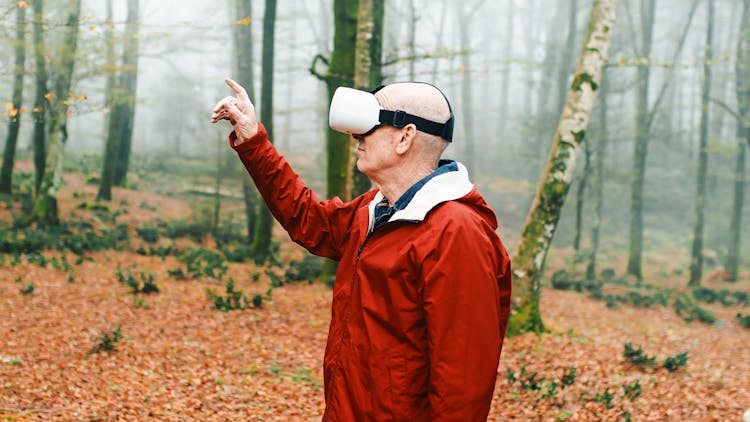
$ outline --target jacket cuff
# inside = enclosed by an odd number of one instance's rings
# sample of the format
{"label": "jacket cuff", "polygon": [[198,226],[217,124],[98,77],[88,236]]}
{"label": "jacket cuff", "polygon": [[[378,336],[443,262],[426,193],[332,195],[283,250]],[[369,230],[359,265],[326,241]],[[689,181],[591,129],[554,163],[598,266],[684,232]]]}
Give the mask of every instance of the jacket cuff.
{"label": "jacket cuff", "polygon": [[235,145],[235,142],[238,138],[236,132],[232,131],[229,136],[229,143],[230,147],[240,154],[251,150],[264,141],[268,140],[268,135],[266,130],[262,123],[258,123],[258,130],[256,134],[247,140],[238,145]]}

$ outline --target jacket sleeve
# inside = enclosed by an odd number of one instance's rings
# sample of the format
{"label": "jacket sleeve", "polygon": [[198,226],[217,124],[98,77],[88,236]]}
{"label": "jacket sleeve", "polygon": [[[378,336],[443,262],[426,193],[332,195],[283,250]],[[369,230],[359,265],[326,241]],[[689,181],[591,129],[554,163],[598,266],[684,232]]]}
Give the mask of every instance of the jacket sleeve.
{"label": "jacket sleeve", "polygon": [[433,421],[486,421],[493,395],[501,349],[507,323],[510,301],[510,262],[503,246],[494,231],[479,224],[461,224],[460,218],[447,220],[433,235],[437,238],[437,246],[428,253],[422,265],[423,298],[429,341],[430,374],[429,399]]}
{"label": "jacket sleeve", "polygon": [[330,200],[319,201],[314,193],[292,169],[284,157],[280,155],[270,142],[265,128],[259,124],[259,131],[254,137],[238,145],[233,144],[237,136],[233,131],[229,137],[230,146],[237,152],[243,164],[252,178],[270,211],[290,235],[291,239],[314,254],[336,260],[340,260],[342,254],[341,250],[345,237],[351,228],[356,211],[365,199],[362,195],[354,201],[345,204],[337,197]]}

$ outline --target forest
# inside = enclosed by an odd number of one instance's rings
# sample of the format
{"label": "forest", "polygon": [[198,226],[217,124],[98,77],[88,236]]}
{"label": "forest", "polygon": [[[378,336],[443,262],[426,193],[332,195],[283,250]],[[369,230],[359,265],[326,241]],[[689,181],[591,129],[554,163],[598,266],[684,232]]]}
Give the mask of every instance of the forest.
{"label": "forest", "polygon": [[454,140],[445,155],[467,166],[471,180],[498,216],[498,233],[511,256],[513,271],[511,312],[488,421],[750,420],[750,207],[745,205],[750,137],[750,0],[149,0],[11,0],[0,5],[0,411],[0,421],[209,420],[320,420],[324,414],[323,357],[329,327],[336,263],[313,255],[292,241],[271,214],[227,140],[232,128],[228,122],[210,123],[216,101],[232,94],[223,81],[229,76],[244,86],[274,145],[319,197],[349,200],[374,187],[356,168],[352,137],[329,129],[328,114],[333,91],[341,86],[368,90],[397,81],[422,81],[441,88],[455,113]]}

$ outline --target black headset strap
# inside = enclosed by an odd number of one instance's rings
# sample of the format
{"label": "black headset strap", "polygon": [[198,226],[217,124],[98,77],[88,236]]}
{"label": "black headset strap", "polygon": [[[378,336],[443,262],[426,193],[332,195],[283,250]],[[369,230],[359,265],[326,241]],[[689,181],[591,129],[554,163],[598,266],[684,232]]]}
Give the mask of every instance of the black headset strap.
{"label": "black headset strap", "polygon": [[402,110],[390,111],[392,110],[380,110],[379,117],[379,123],[386,124],[398,128],[402,128],[409,124],[414,124],[420,131],[440,137],[452,143],[452,138],[454,118],[452,112],[448,121],[444,123],[439,123],[410,114]]}
{"label": "black headset strap", "polygon": [[[439,91],[447,103],[450,113],[450,118],[444,123],[439,123],[410,114],[402,110],[390,111],[392,110],[381,110],[379,116],[379,122],[385,124],[399,128],[401,128],[409,124],[415,124],[418,130],[430,134],[440,137],[452,143],[454,123],[454,117],[450,103],[444,93],[438,88],[431,84],[424,82],[414,82],[417,83],[423,83],[432,86]],[[381,85],[370,92],[374,94],[387,85]]]}

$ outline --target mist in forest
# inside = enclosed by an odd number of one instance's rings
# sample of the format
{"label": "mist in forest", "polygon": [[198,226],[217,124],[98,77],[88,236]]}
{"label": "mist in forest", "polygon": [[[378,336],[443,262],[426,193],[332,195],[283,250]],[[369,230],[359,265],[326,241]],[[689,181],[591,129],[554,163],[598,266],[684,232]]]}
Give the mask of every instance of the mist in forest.
{"label": "mist in forest", "polygon": [[[501,235],[511,250],[517,242],[543,169],[578,58],[592,1],[529,0],[473,1],[393,0],[386,2],[383,38],[383,82],[411,80],[430,82],[442,89],[450,100],[456,117],[454,141],[446,155],[467,164],[473,180],[499,215]],[[602,163],[603,187],[601,241],[605,248],[627,251],[635,140],[637,136],[639,69],[649,68],[647,103],[651,122],[644,175],[643,210],[644,254],[665,250],[687,261],[693,236],[697,168],[699,163],[701,106],[708,10],[707,1],[664,0],[657,2],[648,57],[644,57],[644,16],[637,1],[621,1],[604,79],[607,92],[600,92],[576,166],[575,175],[552,246],[568,248],[575,238],[576,195],[585,172],[593,172],[598,145],[606,139]],[[260,93],[263,2],[253,2],[252,18],[236,15],[233,2],[151,0],[141,3],[138,22],[138,68],[132,146],[133,163],[148,157],[183,157],[187,160],[213,157],[226,146],[229,124],[211,125],[209,117],[215,102],[231,93],[222,78],[233,75],[232,29],[243,24],[252,28],[256,94]],[[331,1],[286,0],[278,3],[275,43],[274,102],[275,145],[295,163],[315,157],[309,181],[319,195],[324,195],[325,151],[328,100],[324,83],[309,71],[316,54],[331,56],[334,23]],[[742,144],[737,134],[736,60],[742,1],[720,1],[715,10],[708,126],[704,252],[708,268],[718,268],[726,256],[730,239],[737,158]],[[79,21],[80,32],[71,92],[86,99],[74,100],[68,124],[67,159],[84,154],[102,156],[106,136],[105,71],[105,1],[84,0]],[[0,105],[11,103],[16,1],[0,8]],[[44,28],[50,52],[61,43],[68,1],[45,2]],[[127,1],[114,0],[113,17],[116,55],[121,55],[127,15]],[[582,196],[583,250],[590,244],[590,224],[594,218],[591,176]],[[28,24],[24,108],[33,108],[35,66]],[[30,157],[33,118],[23,113],[18,143],[19,159]],[[749,209],[742,210],[741,267],[750,267]],[[6,139],[8,115],[0,119],[0,139]],[[240,191],[240,178],[225,188]],[[600,109],[604,95],[607,106],[604,114]]]}

